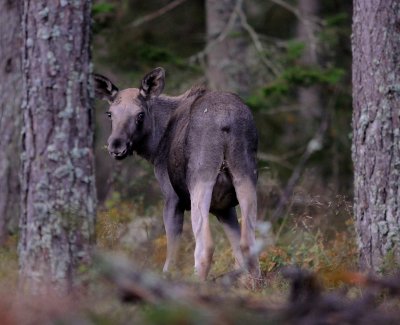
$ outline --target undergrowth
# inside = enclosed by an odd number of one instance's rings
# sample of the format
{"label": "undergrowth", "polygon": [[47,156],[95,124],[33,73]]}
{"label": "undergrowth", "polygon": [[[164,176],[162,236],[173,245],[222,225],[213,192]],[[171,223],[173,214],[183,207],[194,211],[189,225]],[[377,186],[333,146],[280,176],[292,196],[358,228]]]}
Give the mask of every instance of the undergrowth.
{"label": "undergrowth", "polygon": [[[260,255],[260,264],[262,272],[266,279],[266,288],[276,287],[280,290],[285,284],[273,282],[283,281],[279,276],[280,270],[284,267],[294,265],[317,273],[323,281],[325,286],[332,289],[342,285],[337,274],[356,269],[357,253],[354,229],[349,202],[342,197],[338,197],[333,200],[322,200],[316,205],[317,199],[309,201],[313,208],[303,207],[303,211],[299,211],[299,207],[294,205],[284,218],[274,222],[272,231],[266,239],[267,244]],[[136,203],[121,201],[117,195],[113,195],[99,211],[97,229],[97,244],[99,248],[108,250],[121,251],[132,257],[144,268],[148,268],[161,273],[165,257],[166,249],[166,239],[162,222],[162,204],[160,203],[150,212],[146,212],[140,201]],[[214,279],[233,270],[234,261],[230,246],[216,218],[211,215],[211,227],[215,248],[212,267],[209,278]],[[182,240],[175,268],[171,272],[171,278],[180,278],[184,277],[191,279],[193,268],[194,241],[191,229],[189,212],[185,216]],[[139,227],[134,231],[129,233],[126,228]],[[131,236],[130,240],[126,240],[127,235]]]}
{"label": "undergrowth", "polygon": [[[261,297],[269,302],[271,306],[284,304],[288,298],[289,283],[282,275],[282,268],[295,265],[316,273],[326,288],[335,289],[346,285],[343,274],[356,268],[357,252],[350,205],[344,198],[336,198],[332,200],[318,198],[308,199],[302,197],[300,201],[309,202],[305,204],[293,203],[282,218],[273,222],[266,247],[260,253],[260,264],[264,281],[256,292],[240,286],[234,286],[222,293],[237,297]],[[193,264],[194,242],[188,213],[185,217],[184,228],[180,250],[176,265],[168,276],[161,273],[166,253],[166,241],[162,220],[162,202],[157,201],[152,208],[147,208],[140,199],[128,202],[115,193],[99,208],[96,228],[98,252],[122,253],[145,272],[150,271],[173,281],[197,282],[193,275]],[[71,323],[75,317],[93,324],[123,324],[130,323],[157,324],[167,319],[172,324],[180,323],[193,324],[209,318],[209,315],[177,306],[158,306],[132,305],[121,302],[119,293],[112,284],[104,280],[97,272],[95,267],[85,275],[89,280],[89,284],[76,301],[65,303],[64,298],[54,299],[49,303],[47,298],[35,301],[11,303],[17,310],[16,314],[42,321],[45,314],[52,322]],[[219,281],[223,276],[233,270],[234,261],[230,246],[216,218],[210,216],[215,249],[209,283],[218,291]],[[12,236],[6,246],[0,250],[0,291],[9,293],[7,297],[13,297],[17,290],[17,281],[18,267],[16,249],[17,238]],[[302,193],[296,193],[292,200],[296,201],[296,197]],[[253,319],[242,314],[243,319]],[[37,315],[37,310],[44,310],[41,314]],[[4,306],[11,305],[7,299]]]}

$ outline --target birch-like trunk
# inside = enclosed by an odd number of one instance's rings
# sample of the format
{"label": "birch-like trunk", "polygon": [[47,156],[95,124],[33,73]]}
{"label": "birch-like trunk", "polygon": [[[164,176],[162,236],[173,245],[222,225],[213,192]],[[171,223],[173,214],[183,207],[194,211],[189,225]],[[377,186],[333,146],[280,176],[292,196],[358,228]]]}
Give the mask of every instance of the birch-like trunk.
{"label": "birch-like trunk", "polygon": [[95,210],[96,204],[94,172],[93,141],[93,125],[91,71],[90,42],[91,28],[91,1],[24,0],[23,41],[24,120],[22,166],[22,196],[19,253],[21,286],[35,293],[41,292],[48,286],[62,293],[68,292],[76,282],[78,268],[82,270],[84,265],[90,262],[91,249],[94,239]]}
{"label": "birch-like trunk", "polygon": [[400,121],[400,2],[396,0],[374,1],[354,0],[353,29],[353,38],[352,42],[353,58],[353,144],[352,150],[354,165],[354,205],[355,221],[359,240],[360,264],[362,268],[370,268],[377,271],[391,262],[400,263]]}

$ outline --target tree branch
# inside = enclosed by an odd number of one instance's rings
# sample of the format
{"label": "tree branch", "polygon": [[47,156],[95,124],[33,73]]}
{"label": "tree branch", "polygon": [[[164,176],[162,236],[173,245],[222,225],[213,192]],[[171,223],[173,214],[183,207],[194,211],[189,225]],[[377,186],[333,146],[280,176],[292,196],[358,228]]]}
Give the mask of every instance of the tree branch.
{"label": "tree branch", "polygon": [[224,28],[218,36],[218,37],[213,40],[209,41],[204,49],[196,54],[189,57],[189,63],[192,64],[197,61],[201,61],[200,62],[204,61],[205,57],[212,48],[217,44],[223,41],[231,30],[233,28],[236,17],[237,18],[238,14],[238,10],[237,10],[242,4],[242,0],[237,0],[234,8],[229,18],[227,23]]}
{"label": "tree branch", "polygon": [[174,9],[186,1],[187,0],[174,0],[167,5],[154,12],[137,19],[130,24],[129,27],[137,27],[141,25],[157,18],[161,16]]}
{"label": "tree branch", "polygon": [[317,26],[322,24],[322,20],[314,16],[314,17],[309,16],[305,15],[299,10],[295,7],[283,0],[269,0],[273,3],[289,11],[294,14],[305,27],[306,32],[307,36],[307,40],[309,44],[309,46],[315,53],[317,48],[317,40],[315,36],[315,33],[317,29]]}
{"label": "tree branch", "polygon": [[307,163],[313,154],[323,148],[323,142],[326,132],[328,128],[328,120],[327,115],[322,121],[320,126],[315,134],[308,144],[298,163],[294,169],[292,174],[288,181],[286,186],[281,197],[278,205],[272,216],[271,221],[273,221],[280,217],[284,210],[293,192],[294,188],[301,176]]}
{"label": "tree branch", "polygon": [[237,9],[239,17],[240,17],[242,27],[246,30],[250,37],[256,49],[259,54],[260,58],[263,63],[275,76],[279,76],[280,75],[280,71],[278,71],[272,63],[265,56],[266,52],[256,32],[249,24],[246,16],[241,6],[240,5]]}
{"label": "tree branch", "polygon": [[293,169],[293,166],[282,158],[278,156],[266,153],[260,152],[258,152],[257,157],[259,160],[267,162],[272,162],[280,165],[289,169]]}

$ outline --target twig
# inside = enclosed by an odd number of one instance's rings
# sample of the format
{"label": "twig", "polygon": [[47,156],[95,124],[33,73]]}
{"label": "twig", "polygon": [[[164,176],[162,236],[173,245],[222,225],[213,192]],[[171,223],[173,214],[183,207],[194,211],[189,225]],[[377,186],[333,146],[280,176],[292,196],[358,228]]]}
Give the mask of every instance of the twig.
{"label": "twig", "polygon": [[266,312],[272,310],[267,304],[266,299],[247,297],[247,300],[240,297],[233,297],[225,295],[218,290],[215,285],[207,286],[194,283],[166,281],[151,272],[143,272],[133,263],[122,256],[99,254],[95,256],[95,261],[102,275],[112,282],[117,288],[125,301],[134,302],[143,302],[157,305],[165,302],[179,304],[185,306],[200,308],[205,307],[212,311],[213,307],[218,313],[222,304],[234,307],[245,308],[249,310]]}
{"label": "twig", "polygon": [[202,62],[209,51],[218,43],[223,41],[226,37],[231,29],[233,28],[235,20],[238,16],[240,18],[240,22],[243,28],[249,35],[259,55],[261,60],[266,67],[276,76],[280,75],[280,71],[266,58],[265,54],[266,52],[262,44],[258,35],[255,30],[251,27],[243,10],[243,0],[237,0],[237,1],[233,10],[226,25],[223,30],[216,39],[210,42],[206,45],[205,49],[190,57],[188,62],[192,64],[197,61]]}
{"label": "twig", "polygon": [[247,18],[241,6],[240,5],[237,9],[239,17],[240,17],[242,27],[246,30],[250,37],[254,45],[254,46],[259,54],[260,58],[263,63],[275,76],[279,76],[280,72],[270,61],[266,59],[266,55],[265,57],[266,52],[260,40],[258,35],[255,31],[249,24],[247,20]]}
{"label": "twig", "polygon": [[242,0],[237,0],[234,8],[229,18],[227,23],[224,28],[218,36],[218,37],[213,40],[209,41],[204,49],[196,54],[189,57],[189,63],[192,64],[197,61],[201,61],[200,62],[204,61],[205,57],[212,48],[217,44],[223,41],[231,30],[233,28],[235,20],[237,17],[237,8],[241,6],[242,4]]}
{"label": "twig", "polygon": [[301,13],[300,13],[298,9],[285,1],[281,0],[270,0],[271,2],[276,4],[289,11],[293,13],[298,19],[302,19]]}
{"label": "twig", "polygon": [[293,166],[282,158],[278,156],[261,152],[258,152],[257,157],[259,160],[267,162],[271,162],[276,163],[280,165],[289,169],[293,169]]}
{"label": "twig", "polygon": [[[136,265],[124,258],[113,255],[97,255],[95,260],[101,274],[111,281],[118,289],[125,301],[134,302],[142,302],[157,305],[174,305],[196,311],[196,315],[207,315],[207,319],[214,323],[225,323],[232,319],[232,315],[239,315],[246,311],[258,314],[265,323],[294,324],[305,324],[309,325],[326,324],[399,324],[400,316],[398,309],[388,308],[381,308],[396,305],[386,303],[388,298],[396,298],[400,296],[399,275],[389,278],[379,278],[355,272],[335,272],[337,279],[348,284],[362,285],[367,288],[360,297],[349,298],[343,289],[326,292],[319,277],[315,273],[293,267],[284,268],[281,274],[291,282],[289,287],[290,295],[288,301],[277,305],[262,296],[253,296],[238,294],[232,295],[231,286],[223,290],[214,284],[177,282],[164,280],[150,272],[140,270]],[[389,294],[387,299],[381,298],[383,290],[387,290]]]}
{"label": "twig", "polygon": [[[268,0],[270,1],[293,13],[297,18],[303,22],[306,20],[307,20],[298,9],[290,4],[283,0]],[[322,20],[316,17],[313,17],[312,22],[321,24],[322,22]]]}
{"label": "twig", "polygon": [[271,219],[273,221],[279,217],[280,217],[293,191],[295,186],[302,174],[305,166],[308,161],[313,154],[323,148],[323,139],[325,134],[328,127],[328,120],[327,115],[322,121],[320,126],[317,132],[309,142],[306,148],[294,170],[284,190],[278,205]]}
{"label": "twig", "polygon": [[137,27],[141,25],[157,18],[161,16],[174,9],[186,1],[187,0],[174,0],[167,5],[158,10],[154,12],[137,19],[130,24],[129,27]]}
{"label": "twig", "polygon": [[[301,176],[306,164],[312,155],[323,148],[323,143],[325,135],[328,129],[329,123],[329,114],[325,113],[322,119],[319,127],[313,138],[309,141],[307,146],[292,174],[281,197],[279,204],[271,218],[271,222],[275,220],[280,217],[293,191],[296,184]],[[336,96],[333,96],[329,102],[327,106],[327,112],[331,111],[336,100]],[[334,94],[338,91],[337,87]]]}
{"label": "twig", "polygon": [[306,32],[307,36],[306,37],[310,47],[315,54],[317,45],[317,40],[315,36],[315,32],[317,29],[316,25],[322,25],[322,20],[316,17],[312,17],[304,14],[299,10],[295,7],[283,0],[270,0],[271,2],[276,4],[289,11],[295,15],[300,22],[304,25]]}

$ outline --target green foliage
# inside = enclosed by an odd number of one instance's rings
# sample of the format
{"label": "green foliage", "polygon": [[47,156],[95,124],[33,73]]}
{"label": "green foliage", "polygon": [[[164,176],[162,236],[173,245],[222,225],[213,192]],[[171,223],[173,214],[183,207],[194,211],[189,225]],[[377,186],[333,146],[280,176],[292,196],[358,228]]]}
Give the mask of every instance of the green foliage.
{"label": "green foliage", "polygon": [[345,12],[340,12],[340,13],[326,17],[325,19],[325,23],[327,27],[333,27],[342,26],[343,24],[347,24],[349,20],[349,15]]}
{"label": "green foliage", "polygon": [[282,96],[286,96],[289,92],[290,89],[289,84],[283,77],[272,82],[266,86],[263,90],[263,94],[268,97],[271,97],[275,95]]}
{"label": "green foliage", "polygon": [[291,86],[304,86],[308,87],[317,84],[334,85],[338,83],[345,73],[342,69],[338,68],[327,69],[311,68],[297,66],[297,67],[288,68],[282,75],[283,80],[287,82]]}
{"label": "green foliage", "polygon": [[141,44],[138,50],[138,58],[147,64],[151,66],[157,63],[161,62],[166,63],[170,63],[174,64],[178,66],[183,65],[183,59],[164,48],[152,45],[146,44]]}
{"label": "green foliage", "polygon": [[295,40],[289,40],[286,45],[286,54],[285,61],[288,62],[293,62],[298,59],[303,55],[305,49],[305,45],[304,42],[302,42]]}
{"label": "green foliage", "polygon": [[106,2],[98,2],[100,3],[95,3],[92,8],[92,14],[95,16],[99,14],[105,14],[112,13],[115,9],[115,4],[110,3]]}
{"label": "green foliage", "polygon": [[295,88],[300,86],[305,87],[309,87],[315,85],[320,85],[333,86],[338,84],[345,74],[344,70],[340,68],[333,68],[325,69],[314,67],[294,66],[286,69],[278,79],[268,85],[263,89],[263,93],[266,97],[278,95],[281,96],[285,96],[295,91]]}

